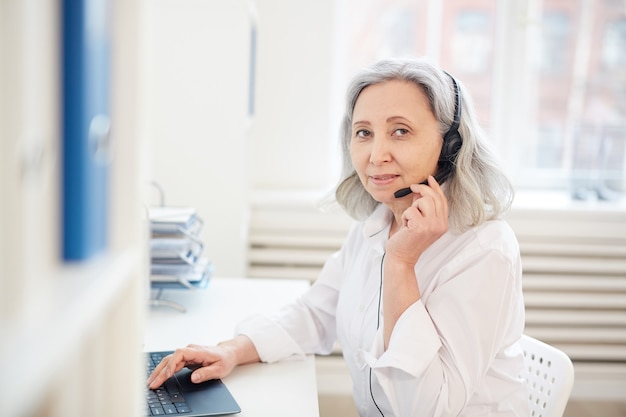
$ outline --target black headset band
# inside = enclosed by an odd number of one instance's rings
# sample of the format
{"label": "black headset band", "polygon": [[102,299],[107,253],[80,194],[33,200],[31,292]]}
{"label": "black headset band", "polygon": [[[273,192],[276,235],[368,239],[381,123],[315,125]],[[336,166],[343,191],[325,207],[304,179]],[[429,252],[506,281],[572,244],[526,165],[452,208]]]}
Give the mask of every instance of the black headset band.
{"label": "black headset band", "polygon": [[456,80],[452,75],[445,71],[443,72],[449,76],[451,80],[454,87],[455,97],[455,108],[454,117],[449,129],[444,136],[444,139],[454,132],[458,132],[460,126],[462,107],[461,92]]}
{"label": "black headset band", "polygon": [[441,185],[454,171],[457,157],[462,145],[463,140],[459,132],[461,117],[461,103],[462,101],[460,89],[454,77],[448,73],[444,71],[451,79],[455,90],[455,106],[454,117],[450,127],[443,137],[443,142],[441,152],[438,163],[438,169],[435,178]]}

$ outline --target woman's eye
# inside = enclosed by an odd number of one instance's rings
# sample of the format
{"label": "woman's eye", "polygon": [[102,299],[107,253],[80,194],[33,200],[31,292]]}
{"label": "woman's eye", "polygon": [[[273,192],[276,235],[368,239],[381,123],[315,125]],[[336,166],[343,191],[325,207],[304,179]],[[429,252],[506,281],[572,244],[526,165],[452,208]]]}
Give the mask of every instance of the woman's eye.
{"label": "woman's eye", "polygon": [[360,129],[355,132],[355,136],[361,138],[365,138],[370,136],[371,135],[369,131],[364,129]]}
{"label": "woman's eye", "polygon": [[393,135],[396,136],[405,136],[407,133],[408,135],[408,130],[403,128],[399,128],[395,130],[394,129]]}

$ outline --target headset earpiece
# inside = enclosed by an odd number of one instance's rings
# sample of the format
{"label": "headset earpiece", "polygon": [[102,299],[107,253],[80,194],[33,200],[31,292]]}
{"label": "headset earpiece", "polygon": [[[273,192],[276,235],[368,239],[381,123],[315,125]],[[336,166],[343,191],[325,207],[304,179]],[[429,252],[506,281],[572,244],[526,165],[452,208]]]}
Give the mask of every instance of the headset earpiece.
{"label": "headset earpiece", "polygon": [[462,107],[461,92],[455,79],[453,76],[446,72],[447,75],[451,78],[455,92],[455,110],[453,122],[443,138],[443,144],[438,163],[438,172],[436,177],[439,183],[443,183],[454,169],[454,165],[463,141],[458,129],[460,126]]}

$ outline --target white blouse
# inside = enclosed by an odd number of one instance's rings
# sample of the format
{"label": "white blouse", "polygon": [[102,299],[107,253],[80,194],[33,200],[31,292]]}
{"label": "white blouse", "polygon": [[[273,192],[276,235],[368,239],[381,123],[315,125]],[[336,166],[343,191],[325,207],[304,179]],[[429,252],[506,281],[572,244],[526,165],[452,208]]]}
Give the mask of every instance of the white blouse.
{"label": "white blouse", "polygon": [[353,382],[353,394],[356,407],[361,417],[441,416],[529,416],[525,383],[518,377],[523,365],[522,351],[517,342],[523,333],[525,316],[521,282],[521,262],[516,237],[505,221],[489,221],[462,234],[447,232],[424,252],[415,266],[421,297],[402,314],[394,327],[387,350],[383,349],[381,280],[384,250],[393,214],[382,204],[367,220],[354,225],[341,249],[329,258],[314,285],[299,299],[270,316],[254,316],[238,325],[237,333],[246,335],[253,341],[262,361],[269,362],[312,353],[329,354],[336,340],[340,342]]}

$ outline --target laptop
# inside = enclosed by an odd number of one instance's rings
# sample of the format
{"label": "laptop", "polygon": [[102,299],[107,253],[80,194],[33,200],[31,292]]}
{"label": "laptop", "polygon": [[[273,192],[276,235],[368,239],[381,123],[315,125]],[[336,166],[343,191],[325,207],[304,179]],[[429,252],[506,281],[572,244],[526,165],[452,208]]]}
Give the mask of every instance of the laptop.
{"label": "laptop", "polygon": [[[147,403],[146,416],[165,415],[191,417],[200,417],[224,415],[239,413],[241,410],[238,404],[222,381],[218,379],[198,384],[191,382],[191,370],[184,368],[170,378],[159,388],[155,390],[147,390]],[[174,352],[170,351],[162,352],[146,352],[147,370],[149,375],[162,358]]]}

